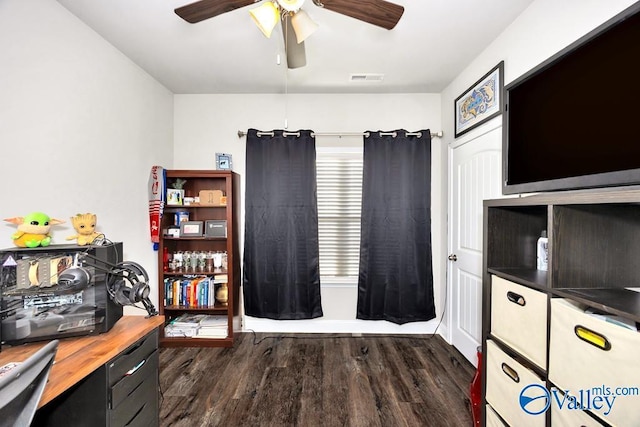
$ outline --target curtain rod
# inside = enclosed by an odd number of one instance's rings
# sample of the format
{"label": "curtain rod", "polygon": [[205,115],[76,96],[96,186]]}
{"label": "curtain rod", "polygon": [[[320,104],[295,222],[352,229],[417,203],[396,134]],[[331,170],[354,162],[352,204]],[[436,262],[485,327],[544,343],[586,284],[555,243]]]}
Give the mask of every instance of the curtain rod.
{"label": "curtain rod", "polygon": [[[369,132],[313,132],[311,136],[336,136],[340,137],[347,136],[369,136]],[[441,138],[444,132],[440,131],[431,133],[431,137],[436,137]],[[240,138],[247,135],[247,132],[239,130],[238,133],[238,138]],[[381,135],[394,135],[394,132],[382,132]],[[267,134],[273,136],[273,132],[257,132],[260,134]],[[283,131],[291,135],[296,134],[296,132],[289,132]],[[407,135],[416,135],[419,133],[414,133],[408,132]]]}

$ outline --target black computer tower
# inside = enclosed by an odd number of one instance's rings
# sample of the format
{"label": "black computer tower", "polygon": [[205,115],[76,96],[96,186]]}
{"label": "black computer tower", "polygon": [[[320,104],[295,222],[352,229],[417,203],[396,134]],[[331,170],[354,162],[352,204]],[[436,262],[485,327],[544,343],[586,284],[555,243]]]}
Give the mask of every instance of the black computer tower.
{"label": "black computer tower", "polygon": [[[122,261],[123,254],[122,243],[117,242],[98,246],[58,245],[33,248],[11,248],[0,251],[0,341],[4,344],[14,345],[27,342],[57,339],[67,337],[98,334],[108,332],[123,315],[123,307],[112,300],[109,294],[107,282],[110,267]],[[86,274],[87,280],[78,286],[68,284],[63,273],[75,268]]]}

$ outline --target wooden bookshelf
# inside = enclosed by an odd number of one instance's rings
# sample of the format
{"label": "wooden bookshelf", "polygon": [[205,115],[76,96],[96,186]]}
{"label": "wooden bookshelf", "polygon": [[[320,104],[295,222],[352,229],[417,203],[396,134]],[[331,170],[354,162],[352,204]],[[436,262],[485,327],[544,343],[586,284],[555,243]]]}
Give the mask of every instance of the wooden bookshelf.
{"label": "wooden bookshelf", "polygon": [[[187,180],[184,184],[184,197],[190,204],[172,205],[165,205],[162,219],[158,254],[159,300],[159,311],[165,318],[165,322],[160,332],[160,347],[233,347],[235,325],[239,324],[238,311],[240,280],[240,260],[238,239],[239,193],[239,175],[231,171],[207,170],[166,170],[166,188],[170,189],[176,180]],[[184,336],[171,336],[171,322],[184,313],[221,315],[227,315],[227,338],[196,338]],[[177,212],[188,212],[188,221],[201,223],[202,235],[172,236],[166,234],[167,229],[178,227],[175,221]],[[224,197],[222,204],[210,205],[194,203],[191,199],[199,196],[200,192],[208,190],[220,191]],[[226,237],[206,235],[207,221],[226,222]],[[206,265],[206,258],[215,253],[226,254],[226,268],[211,268],[211,264]],[[214,277],[226,274],[227,299],[226,303],[215,297],[222,283],[214,283]],[[183,257],[182,263],[173,262],[178,252],[182,255],[197,253],[198,264],[187,266]],[[172,262],[166,262],[167,253]]]}

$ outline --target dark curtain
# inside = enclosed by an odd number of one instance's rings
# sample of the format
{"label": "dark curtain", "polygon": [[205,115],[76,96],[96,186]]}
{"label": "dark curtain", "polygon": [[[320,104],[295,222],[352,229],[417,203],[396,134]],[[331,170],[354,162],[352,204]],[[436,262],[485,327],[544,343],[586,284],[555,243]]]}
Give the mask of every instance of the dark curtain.
{"label": "dark curtain", "polygon": [[364,139],[364,161],[360,262],[359,267],[357,319],[385,320],[398,324],[432,320],[435,316],[433,285],[431,232],[431,137],[429,129],[409,135],[404,129],[391,132],[368,132]]}
{"label": "dark curtain", "polygon": [[243,289],[245,313],[250,316],[282,320],[317,318],[322,316],[320,286],[317,200],[316,183],[316,154],[315,141],[310,130],[291,132],[276,131],[263,133],[251,128],[247,133],[246,152],[245,232],[244,240]]}

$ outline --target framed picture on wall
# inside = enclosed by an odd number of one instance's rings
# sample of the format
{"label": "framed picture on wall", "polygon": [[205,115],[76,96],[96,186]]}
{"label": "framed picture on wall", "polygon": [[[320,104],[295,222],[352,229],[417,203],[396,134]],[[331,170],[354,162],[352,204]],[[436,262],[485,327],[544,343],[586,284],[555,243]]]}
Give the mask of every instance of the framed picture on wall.
{"label": "framed picture on wall", "polygon": [[502,61],[476,82],[467,90],[456,99],[454,105],[455,109],[454,120],[456,138],[502,113],[504,78],[504,61]]}
{"label": "framed picture on wall", "polygon": [[231,154],[223,153],[216,153],[216,169],[219,170],[231,170],[232,168],[232,156]]}

